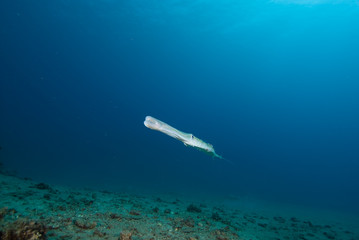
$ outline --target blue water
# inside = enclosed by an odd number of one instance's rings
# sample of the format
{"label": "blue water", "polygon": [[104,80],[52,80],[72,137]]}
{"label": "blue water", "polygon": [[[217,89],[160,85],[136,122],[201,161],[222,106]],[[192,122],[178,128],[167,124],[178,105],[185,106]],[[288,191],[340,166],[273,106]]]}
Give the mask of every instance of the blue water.
{"label": "blue water", "polygon": [[[156,191],[251,196],[277,201],[355,212],[359,214],[359,85],[359,1],[312,0],[180,1],[51,0],[1,0],[0,5],[0,145],[0,158],[5,166],[23,176],[51,183],[97,186],[105,188],[125,187]],[[142,123],[147,115],[155,117],[185,132],[189,132],[213,145],[218,153],[234,163],[214,159],[161,133],[147,129]]]}

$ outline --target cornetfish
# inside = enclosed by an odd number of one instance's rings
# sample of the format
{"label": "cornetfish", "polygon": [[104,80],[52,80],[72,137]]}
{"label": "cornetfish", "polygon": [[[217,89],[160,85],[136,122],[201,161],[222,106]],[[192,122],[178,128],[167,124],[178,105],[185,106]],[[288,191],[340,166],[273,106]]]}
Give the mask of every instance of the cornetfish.
{"label": "cornetfish", "polygon": [[210,155],[217,158],[224,159],[224,158],[216,153],[212,145],[203,141],[192,134],[190,133],[185,133],[176,129],[169,125],[157,119],[150,116],[147,116],[144,121],[144,125],[148,128],[159,131],[172,137],[183,142],[185,146],[189,146],[193,147]]}

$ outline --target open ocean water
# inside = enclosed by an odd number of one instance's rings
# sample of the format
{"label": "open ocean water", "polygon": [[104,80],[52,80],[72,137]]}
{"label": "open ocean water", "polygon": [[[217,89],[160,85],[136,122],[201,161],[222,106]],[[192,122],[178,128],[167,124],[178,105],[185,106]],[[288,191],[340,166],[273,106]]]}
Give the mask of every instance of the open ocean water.
{"label": "open ocean water", "polygon": [[[292,205],[320,211],[333,211],[359,217],[359,0],[195,0],[191,1],[91,0],[0,0],[0,161],[7,172],[48,184],[64,186],[147,194],[164,193],[177,194],[187,199],[197,198],[214,201],[218,198],[245,199],[246,208],[260,208],[255,202],[269,202],[274,205]],[[161,133],[146,128],[143,123],[146,116],[152,116],[183,132],[190,133],[214,146],[216,152],[227,160],[214,158]],[[327,239],[347,239],[338,237],[331,238],[324,234]]]}

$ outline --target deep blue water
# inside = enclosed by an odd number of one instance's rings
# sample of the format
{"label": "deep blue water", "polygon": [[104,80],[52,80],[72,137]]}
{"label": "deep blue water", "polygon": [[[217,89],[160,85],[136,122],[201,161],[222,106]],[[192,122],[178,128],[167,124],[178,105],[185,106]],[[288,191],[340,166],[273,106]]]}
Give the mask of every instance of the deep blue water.
{"label": "deep blue water", "polygon": [[[297,0],[269,1],[264,0],[180,1],[51,0],[1,0],[0,5],[0,146],[0,157],[5,166],[24,176],[52,183],[98,186],[106,188],[124,187],[188,193],[228,194],[259,197],[270,200],[359,212],[359,79],[359,1],[310,0],[302,1]],[[213,145],[219,154],[232,161],[234,165],[212,158],[161,133],[147,129],[142,123],[147,115],[155,117],[185,132],[189,132]]]}

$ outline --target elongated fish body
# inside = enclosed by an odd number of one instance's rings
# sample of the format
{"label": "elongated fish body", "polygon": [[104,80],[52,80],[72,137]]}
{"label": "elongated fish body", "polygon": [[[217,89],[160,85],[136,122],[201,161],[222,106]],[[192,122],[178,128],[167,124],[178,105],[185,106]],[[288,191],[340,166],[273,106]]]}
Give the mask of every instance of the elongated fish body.
{"label": "elongated fish body", "polygon": [[144,125],[148,128],[159,131],[165,134],[183,142],[186,146],[191,146],[199,150],[203,151],[212,156],[222,159],[224,158],[216,153],[212,145],[203,141],[192,134],[190,133],[185,133],[176,129],[169,125],[157,119],[150,116],[147,116],[144,121]]}

